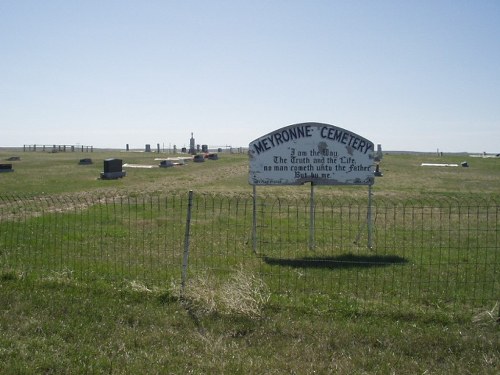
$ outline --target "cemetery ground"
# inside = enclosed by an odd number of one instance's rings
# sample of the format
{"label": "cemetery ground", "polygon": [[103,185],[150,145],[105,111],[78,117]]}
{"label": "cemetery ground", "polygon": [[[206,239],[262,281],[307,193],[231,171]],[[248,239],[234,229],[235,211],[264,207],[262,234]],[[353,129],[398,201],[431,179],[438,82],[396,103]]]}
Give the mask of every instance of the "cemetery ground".
{"label": "cemetery ground", "polygon": [[[272,294],[253,269],[236,268],[227,279],[221,281],[208,272],[194,275],[189,279],[184,296],[180,295],[179,280],[166,280],[164,284],[153,285],[132,279],[80,278],[69,269],[43,274],[33,274],[5,268],[0,263],[0,374],[131,373],[310,374],[314,373],[363,374],[409,373],[432,374],[497,374],[500,370],[500,329],[497,304],[475,309],[469,305],[454,304],[452,311],[440,300],[422,300],[407,304],[404,309],[386,303],[359,306],[342,299],[331,301],[327,295],[311,293],[292,299]],[[12,156],[20,156],[20,160],[12,162],[14,172],[0,174],[0,196],[46,197],[62,204],[70,197],[83,200],[104,196],[144,194],[177,194],[192,190],[196,193],[252,194],[247,181],[248,161],[246,154],[221,154],[219,160],[169,168],[127,169],[127,177],[115,180],[98,180],[105,159],[115,157],[132,164],[159,164],[153,158],[173,156],[164,154],[109,151],[50,153],[0,150],[1,163]],[[381,170],[384,176],[375,180],[374,195],[385,199],[420,202],[430,199],[455,199],[498,200],[500,188],[500,158],[469,158],[465,155],[388,154],[382,159]],[[361,199],[367,195],[366,187],[317,187],[317,195]],[[259,194],[273,194],[289,199],[308,197],[309,186],[259,188]],[[459,163],[468,160],[470,167],[420,167],[421,163]],[[92,158],[93,165],[77,165],[80,158]],[[315,271],[320,275],[332,272],[329,268]],[[5,251],[0,248],[0,262]]]}

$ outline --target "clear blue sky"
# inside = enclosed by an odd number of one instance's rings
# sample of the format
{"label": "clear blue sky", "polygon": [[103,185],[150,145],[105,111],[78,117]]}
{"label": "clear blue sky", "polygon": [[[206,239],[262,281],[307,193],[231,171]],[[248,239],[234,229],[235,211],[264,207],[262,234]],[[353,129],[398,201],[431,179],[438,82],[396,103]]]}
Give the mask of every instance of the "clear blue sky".
{"label": "clear blue sky", "polygon": [[384,150],[500,152],[500,0],[411,0],[405,1],[265,0],[176,0],[78,0],[0,0],[0,146],[21,146],[25,144],[83,144],[97,147],[144,148],[144,144],[185,147],[193,131],[197,144],[247,146],[250,141],[281,127],[302,122],[323,122],[347,129],[383,146]]}

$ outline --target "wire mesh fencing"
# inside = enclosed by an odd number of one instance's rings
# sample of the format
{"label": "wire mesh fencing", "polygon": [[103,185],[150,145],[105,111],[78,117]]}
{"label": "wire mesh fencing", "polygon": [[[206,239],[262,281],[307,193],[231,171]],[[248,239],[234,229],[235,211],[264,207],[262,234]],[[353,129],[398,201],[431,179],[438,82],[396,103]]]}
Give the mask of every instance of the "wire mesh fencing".
{"label": "wire mesh fencing", "polygon": [[499,205],[495,199],[466,199],[446,198],[401,200],[374,197],[370,208],[365,199],[325,197],[316,198],[312,209],[309,198],[285,198],[274,196],[262,196],[254,200],[251,194],[218,194],[194,193],[190,205],[188,193],[160,194],[111,196],[0,197],[0,271],[38,275],[65,272],[82,279],[136,280],[153,286],[180,281],[184,256],[189,250],[189,263],[185,271],[187,277],[205,272],[225,276],[240,267],[259,275],[267,284],[275,297],[294,303],[302,298],[309,298],[356,303],[454,305],[489,306],[500,300]]}

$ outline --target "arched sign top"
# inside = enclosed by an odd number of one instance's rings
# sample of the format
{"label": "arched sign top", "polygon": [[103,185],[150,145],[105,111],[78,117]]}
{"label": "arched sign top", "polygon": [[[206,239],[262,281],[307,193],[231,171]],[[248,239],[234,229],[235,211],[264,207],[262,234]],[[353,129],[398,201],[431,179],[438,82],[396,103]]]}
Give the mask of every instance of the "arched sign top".
{"label": "arched sign top", "polygon": [[316,185],[372,185],[374,181],[373,167],[374,161],[374,143],[346,129],[327,124],[312,122],[307,122],[288,126],[278,129],[255,140],[249,144],[249,156],[250,162],[249,183],[253,185],[298,185],[310,182]]}

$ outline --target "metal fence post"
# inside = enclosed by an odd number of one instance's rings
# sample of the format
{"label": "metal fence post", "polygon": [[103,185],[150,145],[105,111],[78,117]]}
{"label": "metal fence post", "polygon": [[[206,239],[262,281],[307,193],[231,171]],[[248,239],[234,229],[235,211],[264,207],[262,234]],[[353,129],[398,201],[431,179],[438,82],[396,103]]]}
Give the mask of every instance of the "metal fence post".
{"label": "metal fence post", "polygon": [[372,194],[373,196],[372,189],[372,184],[368,185],[368,203],[367,216],[368,236],[368,247],[369,249],[373,249],[373,245],[372,236],[373,232],[372,211]]}
{"label": "metal fence post", "polygon": [[312,250],[315,248],[315,213],[314,186],[314,182],[311,181],[310,192],[310,226],[309,231],[310,229],[309,236],[309,249]]}
{"label": "metal fence post", "polygon": [[193,191],[190,189],[188,197],[188,206],[185,231],[184,248],[182,267],[181,284],[181,290],[180,294],[182,299],[184,293],[185,285],[187,277],[188,261],[189,254],[190,236],[190,227],[192,207],[193,195]]}
{"label": "metal fence post", "polygon": [[253,213],[252,224],[252,243],[253,251],[256,255],[257,251],[257,234],[256,230],[257,222],[257,213],[256,209],[257,199],[256,185],[253,185],[253,193],[252,197],[253,201],[253,210],[252,215]]}

